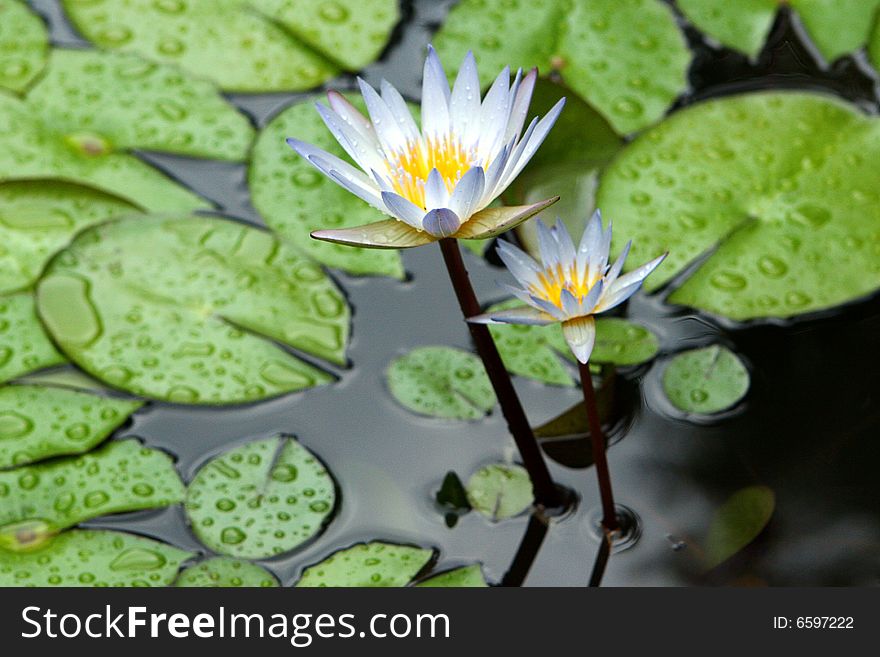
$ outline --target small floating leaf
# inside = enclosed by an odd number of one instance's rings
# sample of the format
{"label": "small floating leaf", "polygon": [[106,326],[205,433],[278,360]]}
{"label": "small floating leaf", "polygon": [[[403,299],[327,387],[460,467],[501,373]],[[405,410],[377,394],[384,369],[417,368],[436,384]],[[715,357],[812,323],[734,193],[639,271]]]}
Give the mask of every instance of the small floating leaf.
{"label": "small floating leaf", "polygon": [[880,171],[880,121],[843,102],[822,95],[788,92],[762,92],[708,101],[678,112],[625,147],[603,175],[598,196],[600,207],[615,224],[614,251],[620,251],[628,238],[634,241],[628,263],[638,264],[669,250],[669,256],[646,282],[646,291],[655,290],[698,260],[695,272],[669,297],[670,301],[739,320],[763,317],[788,317],[828,308],[865,296],[880,287],[880,230],[880,198],[876,184]]}
{"label": "small floating leaf", "polygon": [[245,561],[223,557],[216,557],[201,562],[182,571],[173,585],[179,587],[278,587],[279,583],[273,574],[258,565]]}
{"label": "small floating leaf", "polygon": [[[271,228],[319,262],[358,275],[369,274],[384,275],[402,279],[404,272],[399,252],[395,250],[357,248],[311,239],[310,232],[315,230],[353,227],[380,221],[387,217],[323,175],[287,145],[286,138],[291,137],[310,143],[347,161],[351,161],[326,127],[315,108],[314,98],[285,109],[264,128],[255,143],[249,175],[254,205]],[[364,102],[350,95],[349,99],[362,110]]]}
{"label": "small floating leaf", "polygon": [[181,564],[190,557],[191,553],[151,539],[115,531],[91,530],[71,530],[60,534],[38,550],[27,552],[10,552],[0,548],[0,587],[47,586],[79,587],[112,586],[141,587],[166,586],[173,581]]}
{"label": "small floating leaf", "polygon": [[419,347],[392,362],[386,374],[390,392],[401,405],[419,414],[445,418],[467,419],[472,420],[482,418],[492,410],[496,401],[494,392],[480,360],[474,355],[459,349],[439,347]]}
{"label": "small floating leaf", "polygon": [[324,465],[310,452],[291,437],[279,437],[253,442],[231,450],[211,460],[199,470],[188,489],[185,507],[194,532],[207,547],[218,553],[250,559],[270,557],[293,550],[321,532],[333,514],[336,502],[335,485]]}
{"label": "small floating leaf", "polygon": [[373,61],[382,51],[398,18],[397,0],[372,0],[367,4],[353,0],[227,0],[221,8],[212,3],[178,0],[108,0],[98,3],[64,0],[63,4],[72,22],[85,37],[102,48],[135,51],[148,58],[175,63],[199,77],[215,80],[224,90],[245,92],[299,90],[315,87],[338,74],[341,69],[357,71]]}
{"label": "small floating leaf", "polygon": [[719,345],[713,345],[708,347],[686,351],[675,356],[667,366],[663,374],[663,389],[672,404],[681,410],[689,413],[710,414],[720,412],[737,404],[747,393],[750,382],[749,373],[739,358],[727,348]]}
{"label": "small floating leaf", "polygon": [[61,459],[0,472],[0,491],[3,503],[0,507],[0,527],[34,519],[42,521],[55,530],[66,528],[92,518],[115,513],[163,507],[179,502],[183,499],[183,486],[169,457],[160,451],[143,447],[136,439],[112,442],[83,456]]}
{"label": "small floating leaf", "polygon": [[26,4],[17,0],[0,0],[0,89],[4,88],[16,92],[23,92],[44,67],[49,48],[47,30],[42,20],[28,9]]}
{"label": "small floating leaf", "polygon": [[519,465],[492,464],[479,469],[469,480],[466,487],[468,498],[473,508],[494,521],[498,521],[518,515],[530,507],[534,498],[532,484],[526,470]]}
{"label": "small floating leaf", "polygon": [[368,543],[356,545],[336,552],[321,562],[305,569],[300,580],[294,585],[297,587],[404,587],[419,574],[431,560],[434,554],[433,550],[378,541],[373,541]]}
{"label": "small floating leaf", "polygon": [[771,519],[775,506],[775,494],[768,486],[757,485],[744,488],[736,492],[718,509],[713,518],[706,541],[706,565],[709,570],[722,563],[752,542],[763,530]]}
{"label": "small floating leaf", "polygon": [[319,268],[264,231],[218,218],[141,217],[111,222],[86,230],[50,265],[38,288],[39,312],[50,333],[72,361],[106,384],[142,396],[187,404],[224,404],[257,400],[326,383],[330,377],[276,345],[273,340],[336,363],[343,363],[349,328],[349,309],[341,293]]}
{"label": "small floating leaf", "polygon": [[488,586],[483,575],[481,566],[477,564],[458,568],[434,575],[416,584],[416,587],[471,588],[480,588]]}
{"label": "small floating leaf", "polygon": [[659,350],[659,341],[656,335],[642,325],[627,320],[610,317],[596,319],[596,338],[593,351],[590,358],[591,362],[625,366],[638,365],[652,360],[657,354]]}
{"label": "small floating leaf", "polygon": [[18,466],[55,456],[83,453],[101,442],[141,406],[142,402],[117,399],[59,388],[27,385],[8,385],[0,387],[0,468]]}
{"label": "small floating leaf", "polygon": [[75,234],[87,227],[120,215],[137,213],[140,208],[122,199],[91,188],[54,180],[0,181],[0,293],[11,292],[31,286],[40,275],[50,258],[68,243]]}
{"label": "small floating leaf", "polygon": [[0,296],[0,383],[8,381],[33,371],[65,363],[64,358],[56,349],[45,332],[35,312],[34,298],[31,292]]}
{"label": "small floating leaf", "polygon": [[494,7],[485,0],[462,0],[452,10],[435,38],[435,43],[447,68],[459,66],[466,52],[472,48],[480,64],[481,84],[487,85],[505,65],[527,68],[537,67],[545,74],[552,70],[558,71],[568,86],[599,110],[621,135],[641,129],[660,118],[678,94],[685,90],[690,54],[670,8],[658,0],[575,0],[565,3],[549,0],[513,3]]}

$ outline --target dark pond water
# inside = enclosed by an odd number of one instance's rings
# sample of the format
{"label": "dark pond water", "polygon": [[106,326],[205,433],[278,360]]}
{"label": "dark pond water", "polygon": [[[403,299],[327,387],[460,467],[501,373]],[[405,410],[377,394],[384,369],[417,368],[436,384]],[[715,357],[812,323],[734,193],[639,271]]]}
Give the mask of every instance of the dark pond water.
{"label": "dark pond water", "polygon": [[[666,357],[630,375],[638,384],[635,417],[626,435],[610,449],[609,458],[619,501],[638,513],[641,535],[631,548],[612,556],[603,583],[610,585],[851,585],[880,583],[880,311],[877,297],[826,315],[783,325],[720,327],[710,319],[665,306],[661,299],[639,296],[629,304],[629,315],[657,331],[665,354],[721,340],[749,362],[753,384],[744,404],[709,426],[671,418],[658,388]],[[437,249],[425,248],[404,253],[409,282],[336,276],[354,308],[351,368],[337,370],[338,383],[254,406],[212,410],[150,405],[137,414],[125,434],[173,453],[186,480],[212,455],[243,442],[281,432],[294,433],[330,466],[340,484],[342,500],[338,515],[321,538],[295,552],[263,563],[289,585],[302,568],[351,543],[378,538],[438,547],[443,566],[482,561],[488,576],[498,582],[508,570],[528,524],[527,516],[494,525],[473,512],[449,529],[431,499],[448,469],[467,476],[481,465],[515,454],[499,412],[480,422],[444,422],[415,416],[397,406],[384,389],[383,370],[395,356],[422,345],[470,346]],[[705,45],[696,33],[688,34],[697,57],[691,73],[692,90],[680,103],[756,88],[828,89],[877,113],[876,87],[859,63],[850,60],[820,71],[784,16],[776,25],[768,47],[757,62]],[[551,463],[554,476],[580,496],[575,511],[553,523],[525,584],[530,585],[586,585],[597,549],[589,520],[599,507],[593,470],[574,470]],[[777,495],[777,509],[767,530],[750,547],[710,574],[701,571],[699,546],[715,509],[735,490],[754,483],[769,485]],[[365,71],[371,83],[386,76],[411,97],[418,96],[422,50],[452,2],[424,0],[405,4],[406,19],[382,61]],[[222,213],[261,224],[248,199],[243,167],[145,154],[150,160],[216,203]],[[189,531],[180,508],[160,512],[119,516],[88,523],[143,533],[193,550],[203,549]],[[577,401],[577,392],[518,380],[516,385],[535,424],[546,420]],[[275,94],[230,98],[260,125],[300,96]],[[479,296],[487,302],[501,297],[494,283],[500,272],[485,261],[466,256]],[[33,3],[50,20],[53,36],[62,46],[79,43],[52,0]]]}

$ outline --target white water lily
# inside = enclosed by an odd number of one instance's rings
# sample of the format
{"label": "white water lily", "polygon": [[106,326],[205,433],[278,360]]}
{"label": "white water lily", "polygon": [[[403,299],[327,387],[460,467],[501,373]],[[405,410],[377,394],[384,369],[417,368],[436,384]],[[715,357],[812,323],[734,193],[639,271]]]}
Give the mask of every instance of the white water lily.
{"label": "white water lily", "polygon": [[382,212],[395,218],[353,228],[314,231],[313,237],[327,241],[373,248],[408,248],[447,238],[486,239],[508,230],[552,204],[558,197],[528,206],[488,208],[522,170],[544,140],[563,107],[564,99],[559,101],[543,119],[535,118],[523,131],[537,75],[536,68],[525,75],[518,71],[511,86],[509,66],[502,70],[482,100],[474,55],[468,52],[452,89],[435,50],[429,46],[424,69],[420,129],[399,92],[383,79],[379,92],[362,80],[358,80],[369,115],[368,119],[338,92],[328,92],[329,107],[319,103],[317,108],[329,130],[360,170],[332,154],[296,139],[287,139],[293,149],[331,179]]}
{"label": "white water lily", "polygon": [[589,221],[577,248],[564,224],[558,221],[552,229],[538,219],[538,233],[541,264],[510,243],[501,240],[497,250],[500,257],[523,288],[501,284],[529,306],[480,315],[467,320],[476,323],[504,323],[538,325],[561,323],[565,339],[579,362],[587,364],[595,341],[595,321],[593,315],[609,310],[624,302],[640,288],[646,277],[666,258],[664,254],[626,274],[620,275],[631,246],[629,241],[614,264],[609,266],[609,255],[612,233],[611,223],[604,230],[598,209]]}

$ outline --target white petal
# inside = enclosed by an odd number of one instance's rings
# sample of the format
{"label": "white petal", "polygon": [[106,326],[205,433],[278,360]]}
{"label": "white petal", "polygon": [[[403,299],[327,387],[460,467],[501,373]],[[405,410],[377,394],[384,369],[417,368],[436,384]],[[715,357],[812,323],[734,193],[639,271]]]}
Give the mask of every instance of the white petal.
{"label": "white petal", "polygon": [[513,100],[505,138],[506,141],[512,138],[519,138],[526,120],[538,72],[536,68],[532,68],[513,92]]}
{"label": "white petal", "polygon": [[381,193],[381,199],[387,209],[392,215],[411,226],[419,230],[423,229],[422,222],[422,218],[424,214],[424,210],[420,208],[407,199],[393,192],[386,191]]}
{"label": "white petal", "polygon": [[340,93],[334,90],[330,90],[327,94],[329,104],[331,109],[335,112],[349,125],[358,131],[362,137],[376,141],[375,133],[371,122]]}
{"label": "white petal", "polygon": [[578,361],[584,364],[588,363],[595,341],[596,334],[595,325],[595,319],[591,316],[587,316],[566,321],[562,324],[563,334],[568,344]]}
{"label": "white petal", "polygon": [[647,276],[655,270],[668,254],[666,253],[644,264],[632,271],[619,277],[616,281],[613,287],[617,289],[636,283],[641,284]]}
{"label": "white petal", "polygon": [[510,143],[510,153],[504,169],[495,187],[494,192],[496,196],[502,193],[513,179],[512,172],[517,169],[517,164],[529,142],[532,135],[538,123],[539,119],[536,116],[530,123],[525,132],[521,140],[518,144],[512,140]]}
{"label": "white petal", "polygon": [[602,230],[601,215],[598,210],[588,220],[583,234],[579,243],[577,257],[577,268],[579,272],[589,271],[597,268],[594,264],[597,259],[602,236]]}
{"label": "white petal", "polygon": [[539,121],[521,153],[512,170],[506,174],[505,179],[501,182],[505,188],[519,173],[526,165],[543,142],[556,121],[565,103],[565,98],[559,100],[549,112]]}
{"label": "white petal", "polygon": [[491,324],[499,323],[512,324],[539,325],[540,326],[555,323],[557,320],[553,317],[535,308],[529,307],[511,309],[491,312],[469,318],[467,321],[472,323]]}
{"label": "white petal", "polygon": [[428,210],[439,208],[446,208],[449,204],[449,196],[444,179],[436,168],[431,170],[425,183],[425,209]]}
{"label": "white petal", "polygon": [[523,287],[528,287],[537,283],[538,281],[536,274],[540,270],[531,258],[515,247],[501,248],[507,242],[499,241],[499,247],[496,251],[499,257],[508,269]]}
{"label": "white petal", "polygon": [[309,159],[321,170],[326,170],[327,175],[335,182],[383,213],[386,212],[385,207],[381,200],[377,189],[363,184],[338,170],[330,168],[329,163],[323,163],[317,155]]}
{"label": "white petal", "polygon": [[486,206],[493,201],[498,195],[496,192],[505,169],[507,165],[512,148],[512,143],[502,148],[500,152],[490,164],[486,171],[484,193],[480,205]]}
{"label": "white petal", "polygon": [[476,64],[472,51],[467,52],[454,84],[450,101],[450,110],[452,129],[454,133],[469,141],[470,126],[478,123],[480,111],[480,86]]}
{"label": "white petal", "polygon": [[450,123],[449,110],[448,106],[451,94],[445,73],[435,50],[429,45],[424,67],[421,108],[422,126],[422,133],[427,136],[441,136],[449,133]]}
{"label": "white petal", "polygon": [[423,228],[432,235],[439,238],[444,238],[452,236],[458,230],[461,225],[461,221],[457,215],[449,208],[435,208],[426,213],[422,219]]}
{"label": "white petal", "polygon": [[565,312],[554,304],[531,294],[530,298],[532,305],[539,308],[544,311],[562,321],[563,320],[567,319]]}
{"label": "white petal", "polygon": [[604,285],[602,280],[599,280],[590,290],[580,302],[581,312],[586,314],[595,312],[595,308],[602,298],[604,289]]}
{"label": "white petal", "polygon": [[398,152],[404,149],[407,141],[394,116],[385,102],[373,88],[359,77],[358,83],[372,121],[373,126],[380,143],[387,156],[392,152]]}
{"label": "white petal", "polygon": [[630,239],[626,244],[615,262],[605,276],[605,282],[606,286],[611,286],[617,279],[620,273],[631,248],[632,242]]}
{"label": "white petal", "polygon": [[581,305],[578,300],[567,288],[563,288],[560,295],[561,300],[564,312],[571,317],[577,316],[580,312]]}
{"label": "white petal", "polygon": [[379,169],[384,168],[385,156],[378,150],[379,146],[374,137],[368,140],[361,136],[358,130],[348,124],[335,112],[320,103],[316,103],[316,108],[327,127],[339,143],[352,159],[365,171],[369,171],[374,168]]}
{"label": "white petal", "polygon": [[493,156],[502,146],[506,130],[510,104],[509,84],[510,80],[510,67],[505,67],[496,78],[483,100],[480,111],[478,151],[483,159]]}
{"label": "white petal", "polygon": [[576,258],[576,251],[573,241],[565,223],[558,219],[553,229],[558,245],[560,261],[567,266],[575,264]]}
{"label": "white petal", "polygon": [[366,186],[373,186],[368,176],[348,163],[334,155],[310,144],[294,138],[288,138],[286,141],[296,152],[307,160],[314,166],[326,174],[329,175],[324,167],[317,166],[311,157],[316,157],[327,164],[326,169],[332,169],[337,170],[349,177],[359,181]]}
{"label": "white petal", "polygon": [[383,99],[391,112],[394,116],[399,127],[409,142],[414,142],[421,136],[417,124],[413,118],[409,108],[400,93],[390,83],[383,79],[381,82],[381,94]]}
{"label": "white petal", "polygon": [[479,208],[478,206],[484,192],[485,176],[482,167],[476,167],[467,171],[457,183],[449,199],[449,208],[455,212],[462,222],[466,222]]}
{"label": "white petal", "polygon": [[537,228],[539,247],[542,263],[545,269],[553,267],[560,262],[558,243],[550,228],[540,219],[537,219]]}
{"label": "white petal", "polygon": [[599,304],[594,308],[593,312],[598,313],[607,311],[619,305],[628,299],[640,289],[643,282],[639,281],[622,287],[618,287],[605,293]]}
{"label": "white petal", "polygon": [[504,282],[498,281],[497,283],[499,287],[518,299],[528,304],[532,303],[529,293],[526,291]]}

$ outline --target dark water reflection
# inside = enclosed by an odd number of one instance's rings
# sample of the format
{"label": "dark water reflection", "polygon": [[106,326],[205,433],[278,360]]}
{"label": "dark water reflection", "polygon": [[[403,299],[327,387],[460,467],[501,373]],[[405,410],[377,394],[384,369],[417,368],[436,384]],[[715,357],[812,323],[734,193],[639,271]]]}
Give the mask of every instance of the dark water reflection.
{"label": "dark water reflection", "polygon": [[[834,316],[782,326],[759,326],[724,332],[712,322],[639,295],[629,306],[629,315],[655,328],[667,353],[722,339],[750,362],[753,385],[744,405],[713,425],[699,425],[672,418],[659,393],[660,358],[641,378],[639,406],[628,434],[608,453],[618,499],[640,515],[642,536],[633,548],[610,557],[605,585],[755,584],[786,585],[880,584],[880,344],[880,297],[852,306]],[[210,457],[242,441],[291,432],[329,464],[341,485],[342,508],[327,532],[303,550],[264,563],[289,585],[303,567],[352,542],[378,537],[438,547],[442,566],[481,560],[490,579],[501,581],[530,522],[525,516],[494,525],[472,512],[450,530],[430,498],[449,469],[466,477],[483,464],[515,453],[498,411],[480,423],[442,422],[415,416],[396,406],[384,389],[383,371],[393,357],[419,345],[442,344],[470,347],[437,249],[425,248],[404,253],[409,282],[336,276],[354,308],[351,370],[338,370],[339,383],[254,406],[213,410],[152,405],[136,415],[128,434],[175,454],[186,480]],[[680,103],[745,89],[789,87],[829,89],[876,113],[875,84],[849,60],[827,71],[819,70],[784,18],[775,27],[771,45],[755,65],[730,52],[711,49],[689,32],[697,57],[691,78],[694,90]],[[553,475],[582,497],[573,513],[552,522],[526,585],[586,585],[598,547],[588,522],[598,503],[593,470],[570,470],[552,463]],[[755,483],[768,484],[777,494],[777,510],[766,532],[746,550],[712,573],[701,573],[699,546],[714,510],[736,489]],[[422,50],[451,2],[424,0],[407,4],[408,19],[382,61],[364,74],[373,83],[385,75],[412,97],[418,95]],[[149,154],[148,159],[217,203],[224,213],[260,223],[248,200],[244,167]],[[89,523],[145,533],[186,548],[202,549],[188,530],[180,508],[161,512],[123,516]],[[515,383],[536,425],[578,401],[577,392],[519,380]],[[260,124],[302,95],[272,94],[231,98]],[[478,293],[487,302],[501,297],[493,281],[500,272],[477,258],[467,257]],[[33,4],[49,17],[55,39],[64,45],[79,43],[52,0],[39,0]]]}

